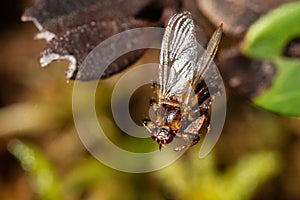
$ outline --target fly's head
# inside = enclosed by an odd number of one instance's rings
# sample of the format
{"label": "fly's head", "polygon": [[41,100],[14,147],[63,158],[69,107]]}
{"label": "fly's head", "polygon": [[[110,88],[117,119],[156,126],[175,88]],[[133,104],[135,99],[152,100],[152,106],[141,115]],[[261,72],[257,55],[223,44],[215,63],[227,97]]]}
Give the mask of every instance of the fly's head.
{"label": "fly's head", "polygon": [[167,146],[165,145],[171,143],[175,135],[173,130],[171,129],[167,126],[160,126],[148,119],[144,119],[143,123],[144,127],[148,130],[151,135],[151,138],[159,144],[159,148],[161,151],[161,148]]}
{"label": "fly's head", "polygon": [[168,130],[168,128],[165,128],[159,127],[152,130],[151,134],[151,138],[156,141],[159,145],[159,149],[161,150],[161,147],[165,147],[164,146],[172,141],[174,136],[172,130]]}

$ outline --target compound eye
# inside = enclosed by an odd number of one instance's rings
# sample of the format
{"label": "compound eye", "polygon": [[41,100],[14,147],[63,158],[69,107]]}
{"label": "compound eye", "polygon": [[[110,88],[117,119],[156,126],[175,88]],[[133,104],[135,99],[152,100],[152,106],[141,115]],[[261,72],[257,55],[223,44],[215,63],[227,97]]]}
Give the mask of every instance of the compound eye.
{"label": "compound eye", "polygon": [[156,129],[154,130],[153,130],[151,134],[151,138],[159,143],[158,137],[157,134],[158,130]]}
{"label": "compound eye", "polygon": [[170,133],[167,134],[167,139],[165,140],[167,145],[169,143],[173,140],[173,135]]}

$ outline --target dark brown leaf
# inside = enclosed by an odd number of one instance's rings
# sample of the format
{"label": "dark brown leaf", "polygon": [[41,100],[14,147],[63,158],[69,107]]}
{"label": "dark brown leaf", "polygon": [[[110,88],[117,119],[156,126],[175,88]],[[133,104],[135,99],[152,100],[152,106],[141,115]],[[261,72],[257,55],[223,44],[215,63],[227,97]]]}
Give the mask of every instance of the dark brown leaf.
{"label": "dark brown leaf", "polygon": [[[180,0],[165,0],[161,1],[155,0],[99,0],[37,0],[36,3],[25,11],[22,17],[22,21],[33,21],[39,30],[35,37],[39,39],[45,39],[49,42],[41,54],[41,63],[43,67],[55,60],[66,60],[70,61],[70,65],[67,71],[66,75],[68,79],[73,79],[88,80],[95,79],[95,76],[90,72],[86,70],[83,72],[80,65],[92,49],[97,45],[109,37],[125,30],[140,27],[159,25],[159,21],[165,22],[170,16],[177,12],[180,6]],[[143,52],[142,49],[122,56],[109,66],[102,76],[107,77],[121,70],[136,60]]]}

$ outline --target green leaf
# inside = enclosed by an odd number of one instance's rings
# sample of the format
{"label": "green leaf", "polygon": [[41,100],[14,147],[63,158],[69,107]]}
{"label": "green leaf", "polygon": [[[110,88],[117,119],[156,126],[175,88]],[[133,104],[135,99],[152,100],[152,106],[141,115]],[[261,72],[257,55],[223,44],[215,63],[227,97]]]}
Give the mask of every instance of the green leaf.
{"label": "green leaf", "polygon": [[260,96],[254,99],[254,103],[266,109],[282,114],[293,116],[300,116],[300,62],[293,59],[285,59],[281,58],[276,60],[277,70],[277,75],[270,89],[266,91]]}
{"label": "green leaf", "polygon": [[285,4],[270,12],[262,17],[251,26],[246,34],[245,41],[243,46],[243,50],[246,55],[251,56],[256,58],[267,59],[272,59],[281,56],[288,42],[294,38],[300,35],[300,26],[299,22],[300,16],[300,1],[296,1],[291,3]]}
{"label": "green leaf", "polygon": [[242,49],[243,53],[246,55],[257,59],[268,60],[275,63],[277,71],[276,75],[273,80],[271,87],[255,99],[254,98],[254,103],[263,108],[277,113],[294,116],[300,116],[300,109],[298,109],[300,105],[300,60],[298,59],[287,58],[282,55],[286,47],[291,40],[300,36],[300,26],[299,22],[300,16],[300,1],[296,1],[294,2],[288,3],[281,6],[262,17],[251,26],[248,31],[245,38]]}

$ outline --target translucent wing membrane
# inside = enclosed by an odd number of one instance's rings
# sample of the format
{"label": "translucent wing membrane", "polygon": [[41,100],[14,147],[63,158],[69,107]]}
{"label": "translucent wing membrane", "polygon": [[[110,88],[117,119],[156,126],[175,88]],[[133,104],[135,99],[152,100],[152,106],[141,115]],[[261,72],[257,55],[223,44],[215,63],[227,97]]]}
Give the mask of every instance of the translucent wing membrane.
{"label": "translucent wing membrane", "polygon": [[211,73],[208,72],[210,68],[209,68],[214,58],[218,48],[218,44],[219,44],[222,34],[222,26],[221,24],[213,34],[210,40],[206,49],[203,53],[199,58],[196,65],[197,65],[196,68],[197,72],[195,73],[196,75],[193,80],[193,87],[196,87],[198,84],[203,78]]}
{"label": "translucent wing membrane", "polygon": [[208,79],[211,79],[213,84],[217,84],[218,81],[214,81],[214,73],[209,71],[209,67],[211,64],[216,53],[222,32],[222,26],[219,27],[214,33],[208,44],[207,50],[203,52],[200,52],[201,50],[197,43],[195,29],[191,14],[188,12],[183,12],[172,17],[170,20],[165,32],[162,44],[160,59],[159,78],[160,90],[159,99],[166,100],[172,98],[182,103],[188,104],[189,98],[193,91],[202,80],[204,76],[209,75]]}
{"label": "translucent wing membrane", "polygon": [[207,46],[207,47],[199,57],[196,64],[195,69],[194,76],[191,83],[190,87],[187,87],[186,93],[184,94],[185,98],[183,102],[185,105],[189,105],[191,99],[191,95],[193,95],[195,90],[201,81],[205,80],[206,85],[207,85],[210,90],[210,98],[214,98],[215,95],[219,93],[219,85],[222,80],[217,71],[217,67],[210,67],[217,51],[218,50],[218,46],[222,35],[222,26],[221,24],[213,34]]}
{"label": "translucent wing membrane", "polygon": [[195,75],[195,71],[196,63],[198,57],[197,44],[194,26],[192,18],[190,12],[184,12],[174,16],[170,19],[169,23],[165,31],[164,37],[162,43],[162,47],[160,57],[159,79],[160,89],[160,93],[159,95],[160,99],[165,100],[172,98],[177,98],[175,99],[182,103],[182,97],[185,92],[187,84],[189,84]]}

